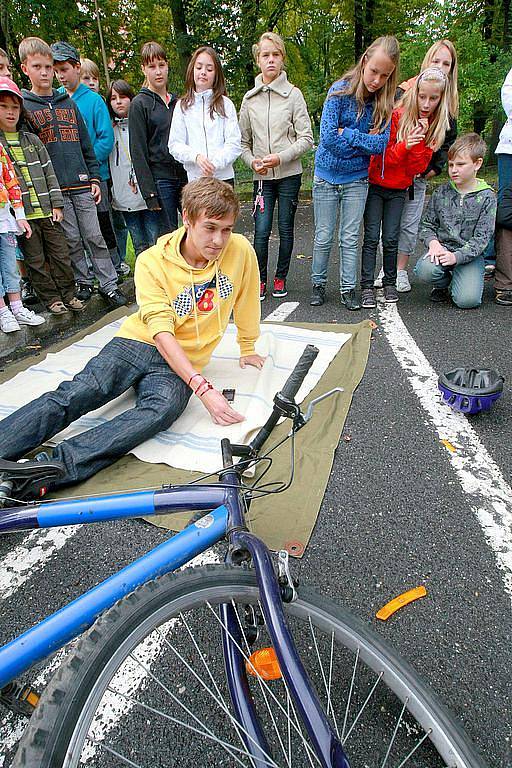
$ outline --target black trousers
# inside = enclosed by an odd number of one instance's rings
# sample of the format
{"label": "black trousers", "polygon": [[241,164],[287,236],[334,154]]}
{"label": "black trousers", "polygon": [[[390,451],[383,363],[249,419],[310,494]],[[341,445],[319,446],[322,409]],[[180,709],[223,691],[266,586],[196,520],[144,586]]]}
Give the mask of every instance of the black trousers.
{"label": "black trousers", "polygon": [[382,229],[383,264],[384,274],[383,285],[395,285],[397,274],[397,256],[401,217],[405,201],[407,190],[393,190],[370,183],[364,215],[364,237],[362,253],[361,288],[373,288],[377,248]]}

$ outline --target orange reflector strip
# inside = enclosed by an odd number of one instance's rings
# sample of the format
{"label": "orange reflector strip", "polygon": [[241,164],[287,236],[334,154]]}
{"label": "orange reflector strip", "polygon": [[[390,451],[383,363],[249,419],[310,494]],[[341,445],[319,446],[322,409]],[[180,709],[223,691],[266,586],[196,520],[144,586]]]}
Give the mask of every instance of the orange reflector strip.
{"label": "orange reflector strip", "polygon": [[406,605],[422,597],[426,596],[427,592],[424,586],[419,586],[419,587],[412,589],[393,599],[380,609],[376,614],[377,618],[384,621],[401,608]]}
{"label": "orange reflector strip", "polygon": [[268,647],[259,649],[253,652],[246,663],[246,672],[254,677],[258,676],[265,680],[274,680],[282,677],[276,654],[272,647]]}

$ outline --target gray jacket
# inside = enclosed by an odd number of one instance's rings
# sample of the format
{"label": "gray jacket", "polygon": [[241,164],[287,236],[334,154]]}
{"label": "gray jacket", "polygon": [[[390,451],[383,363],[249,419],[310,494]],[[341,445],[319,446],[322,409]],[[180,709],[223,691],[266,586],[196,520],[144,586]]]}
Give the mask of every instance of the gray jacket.
{"label": "gray jacket", "polygon": [[479,186],[475,191],[461,195],[452,182],[445,183],[435,190],[429,202],[420,226],[419,237],[427,248],[434,238],[455,255],[458,264],[469,263],[483,253],[494,232],[496,211],[496,197],[491,187],[484,180],[478,180]]}
{"label": "gray jacket", "polygon": [[280,158],[280,164],[263,176],[254,173],[254,180],[269,180],[278,179],[302,173],[301,156],[313,147],[313,136],[310,119],[304,98],[300,90],[289,82],[285,72],[281,72],[277,78],[267,85],[263,84],[261,73],[256,77],[255,87],[246,93],[241,104],[239,119],[243,160],[250,168],[254,158],[276,153]]}

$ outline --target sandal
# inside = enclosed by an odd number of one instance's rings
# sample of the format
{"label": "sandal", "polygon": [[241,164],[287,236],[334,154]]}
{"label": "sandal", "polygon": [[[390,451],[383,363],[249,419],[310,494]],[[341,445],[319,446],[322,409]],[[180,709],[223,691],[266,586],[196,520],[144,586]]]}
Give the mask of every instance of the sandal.
{"label": "sandal", "polygon": [[86,306],[84,302],[78,299],[75,295],[70,301],[66,302],[66,307],[71,310],[75,312],[80,312],[84,310]]}
{"label": "sandal", "polygon": [[68,311],[66,307],[62,301],[59,300],[52,303],[48,308],[50,312],[55,315],[59,315],[67,313]]}

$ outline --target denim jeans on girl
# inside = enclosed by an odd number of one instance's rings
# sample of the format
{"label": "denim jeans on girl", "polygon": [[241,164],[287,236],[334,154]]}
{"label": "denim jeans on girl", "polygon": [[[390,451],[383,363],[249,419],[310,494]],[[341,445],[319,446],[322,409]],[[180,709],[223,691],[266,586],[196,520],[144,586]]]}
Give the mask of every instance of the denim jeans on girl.
{"label": "denim jeans on girl", "polygon": [[16,264],[17,241],[15,233],[0,233],[0,297],[4,297],[8,293],[17,293],[20,289],[20,279]]}
{"label": "denim jeans on girl", "polygon": [[127,227],[130,233],[136,257],[143,251],[155,244],[159,236],[159,212],[148,210],[142,210],[138,211],[123,211],[123,216]]}
{"label": "denim jeans on girl", "polygon": [[136,406],[76,436],[60,443],[52,452],[52,458],[64,462],[67,471],[65,478],[51,486],[56,487],[75,483],[86,479],[117,460],[139,444],[169,427],[185,409],[192,390],[174,373],[154,346],[133,340],[114,338],[70,381],[63,381],[55,391],[46,393],[14,412],[0,422],[0,458],[17,460],[46,441],[82,416],[111,401],[133,386],[136,397]]}
{"label": "denim jeans on girl", "polygon": [[401,219],[407,190],[398,190],[390,189],[370,183],[364,215],[364,239],[362,251],[361,287],[364,289],[373,288],[377,249],[382,228],[383,267],[384,271],[383,285],[396,285],[398,244],[400,233]]}
{"label": "denim jeans on girl", "polygon": [[[279,252],[275,276],[280,279],[286,279],[289,269],[294,241],[294,223],[301,183],[301,173],[280,179],[263,181],[264,212],[257,206],[254,216],[255,223],[254,246],[258,260],[261,281],[267,283],[268,246],[272,227],[273,215],[276,201],[278,205]],[[255,181],[253,199],[256,197],[259,182]]]}
{"label": "denim jeans on girl", "polygon": [[420,281],[432,284],[432,288],[449,288],[454,304],[460,308],[467,309],[478,307],[481,303],[484,285],[484,259],[482,255],[468,263],[451,267],[445,267],[432,263],[428,255],[417,260],[414,272]]}
{"label": "denim jeans on girl", "polygon": [[355,288],[357,280],[358,266],[358,240],[368,192],[368,182],[366,178],[344,184],[335,185],[315,176],[313,186],[313,195],[315,228],[312,269],[312,284],[326,286],[328,262],[334,238],[337,218],[339,213],[338,245],[339,249],[340,291],[344,292]]}
{"label": "denim jeans on girl", "polygon": [[157,179],[156,185],[161,206],[160,217],[160,229],[159,236],[170,233],[178,228],[178,211],[181,212],[181,194],[186,181],[175,179]]}

